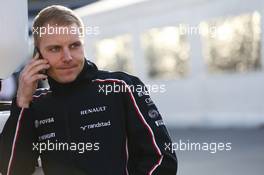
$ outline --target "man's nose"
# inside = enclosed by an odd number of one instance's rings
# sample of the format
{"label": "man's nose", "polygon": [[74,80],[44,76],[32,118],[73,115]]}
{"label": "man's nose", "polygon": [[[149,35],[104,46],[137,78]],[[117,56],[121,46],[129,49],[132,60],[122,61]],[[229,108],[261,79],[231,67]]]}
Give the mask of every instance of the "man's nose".
{"label": "man's nose", "polygon": [[72,60],[72,57],[69,49],[68,48],[64,48],[66,49],[63,49],[63,55],[62,59],[64,62],[68,62]]}

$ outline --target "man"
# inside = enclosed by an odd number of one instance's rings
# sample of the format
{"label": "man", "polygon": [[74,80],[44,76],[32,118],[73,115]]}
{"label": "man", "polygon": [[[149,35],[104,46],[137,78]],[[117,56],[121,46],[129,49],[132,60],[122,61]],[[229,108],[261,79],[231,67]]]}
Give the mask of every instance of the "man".
{"label": "man", "polygon": [[[38,53],[25,67],[20,75],[17,95],[12,104],[10,117],[5,125],[1,141],[0,164],[1,173],[9,175],[28,175],[32,173],[38,157],[40,155],[45,175],[79,175],[83,174],[100,175],[175,175],[177,170],[177,161],[175,153],[164,146],[171,144],[170,138],[156,107],[151,100],[142,82],[136,77],[120,72],[111,72],[101,71],[91,62],[86,60],[84,54],[82,30],[74,30],[75,32],[65,32],[73,29],[83,29],[82,21],[69,9],[61,6],[51,6],[42,10],[35,19],[33,26],[33,31],[34,42]],[[50,86],[49,90],[42,89],[36,90],[38,81],[47,78]],[[64,27],[64,32],[44,32],[43,27],[49,28]],[[141,91],[136,91],[134,87],[143,87]],[[113,89],[113,87],[119,87],[109,93],[109,88]],[[46,69],[46,74],[42,72]]]}

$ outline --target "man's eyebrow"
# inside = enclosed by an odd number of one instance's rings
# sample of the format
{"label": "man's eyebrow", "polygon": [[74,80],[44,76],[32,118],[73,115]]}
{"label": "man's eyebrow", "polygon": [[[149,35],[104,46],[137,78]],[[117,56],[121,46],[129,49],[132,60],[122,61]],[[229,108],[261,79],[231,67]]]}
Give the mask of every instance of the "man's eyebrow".
{"label": "man's eyebrow", "polygon": [[48,49],[56,47],[61,47],[61,45],[49,45],[44,48]]}
{"label": "man's eyebrow", "polygon": [[[63,47],[61,45],[57,44],[51,44],[53,45],[49,45],[44,48],[47,49],[48,49],[56,47]],[[74,41],[69,44],[69,45],[76,44],[82,44],[82,42],[78,40],[79,41]]]}
{"label": "man's eyebrow", "polygon": [[78,40],[79,41],[75,41],[71,43],[70,44],[70,45],[75,44],[82,44],[82,42]]}

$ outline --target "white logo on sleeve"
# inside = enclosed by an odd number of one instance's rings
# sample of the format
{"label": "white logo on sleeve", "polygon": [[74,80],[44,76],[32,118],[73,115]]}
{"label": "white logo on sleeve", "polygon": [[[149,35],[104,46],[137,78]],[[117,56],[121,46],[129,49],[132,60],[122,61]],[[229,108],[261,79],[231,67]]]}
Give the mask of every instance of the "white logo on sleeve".
{"label": "white logo on sleeve", "polygon": [[144,96],[149,95],[149,92],[147,91],[142,91],[138,92],[138,94],[139,98],[140,97]]}
{"label": "white logo on sleeve", "polygon": [[148,106],[154,105],[154,104],[151,98],[149,97],[145,99],[145,101]]}
{"label": "white logo on sleeve", "polygon": [[164,124],[163,120],[159,120],[155,121],[155,123],[157,126],[158,127],[164,125]]}
{"label": "white logo on sleeve", "polygon": [[157,110],[153,109],[149,110],[148,113],[149,117],[154,119],[158,117],[159,116],[159,112]]}

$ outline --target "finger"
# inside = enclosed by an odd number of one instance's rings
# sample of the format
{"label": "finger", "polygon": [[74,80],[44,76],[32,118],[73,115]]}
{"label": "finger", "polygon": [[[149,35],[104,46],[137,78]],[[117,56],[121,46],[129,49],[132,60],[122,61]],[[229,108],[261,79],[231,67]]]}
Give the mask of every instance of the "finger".
{"label": "finger", "polygon": [[[27,80],[28,76],[30,76],[33,74],[31,73],[30,73],[32,69],[34,69],[34,67],[36,67],[40,65],[46,65],[46,66],[43,67],[43,66],[40,68],[39,67],[40,71],[42,67],[45,69],[46,67],[46,69],[48,68],[48,64],[44,63],[42,62],[44,61],[37,60],[39,61],[35,61],[34,63],[31,63],[31,65],[27,65],[22,71],[20,74],[19,79],[24,79],[26,78]],[[34,72],[34,70],[32,71]]]}
{"label": "finger", "polygon": [[36,75],[32,76],[30,80],[32,83],[38,81],[38,80],[42,80],[47,78],[47,75],[43,74],[34,74]]}
{"label": "finger", "polygon": [[21,76],[20,80],[19,81],[19,85],[23,85],[29,87],[30,87],[35,83],[34,81],[38,79],[38,77],[41,79],[46,79],[47,77],[47,75],[39,73],[38,74],[30,75],[32,76],[27,75],[25,76]]}
{"label": "finger", "polygon": [[47,60],[43,59],[33,59],[33,61],[27,65],[25,67],[22,72],[28,72],[33,68],[36,66],[38,66],[40,64],[46,64],[49,62]]}
{"label": "finger", "polygon": [[30,76],[34,76],[32,75],[37,74],[41,71],[49,68],[51,66],[48,64],[42,64],[38,65],[32,68],[32,69],[28,71],[27,75]]}
{"label": "finger", "polygon": [[24,83],[25,85],[30,86],[34,85],[35,82],[36,84],[36,81],[44,79],[48,78],[47,77],[47,75],[41,74],[36,74],[30,77],[25,78]]}

